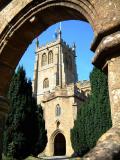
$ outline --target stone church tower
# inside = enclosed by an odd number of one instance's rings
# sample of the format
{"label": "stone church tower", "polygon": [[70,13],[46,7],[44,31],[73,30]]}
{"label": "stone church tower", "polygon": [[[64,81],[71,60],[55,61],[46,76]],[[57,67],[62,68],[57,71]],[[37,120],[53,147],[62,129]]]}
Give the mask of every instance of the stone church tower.
{"label": "stone church tower", "polygon": [[76,119],[77,111],[78,106],[86,99],[86,96],[77,84],[78,79],[76,65],[76,60],[75,45],[71,48],[62,40],[61,36],[61,32],[62,31],[58,30],[57,37],[55,41],[50,43],[45,46],[43,46],[39,47],[37,44],[36,54],[36,58],[34,71],[33,90],[34,95],[37,99],[37,103],[42,105],[44,113],[45,125],[47,132],[48,142],[45,150],[44,153],[46,156],[54,156],[62,155],[71,156],[73,153],[73,149],[71,144],[70,135],[70,130],[73,128],[74,124],[74,120]]}

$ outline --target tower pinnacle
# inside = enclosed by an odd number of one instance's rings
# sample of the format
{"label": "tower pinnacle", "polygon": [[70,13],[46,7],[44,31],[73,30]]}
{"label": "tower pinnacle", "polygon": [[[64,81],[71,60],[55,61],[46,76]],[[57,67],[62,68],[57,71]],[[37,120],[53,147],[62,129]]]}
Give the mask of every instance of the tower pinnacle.
{"label": "tower pinnacle", "polygon": [[39,41],[37,36],[36,41],[36,48],[40,47],[39,46]]}
{"label": "tower pinnacle", "polygon": [[74,52],[75,58],[76,56],[76,45],[77,44],[73,43],[72,50]]}
{"label": "tower pinnacle", "polygon": [[60,31],[62,31],[62,24],[61,26],[62,23],[60,21]]}
{"label": "tower pinnacle", "polygon": [[55,35],[56,40],[57,39],[61,39],[62,37],[61,24],[61,23],[60,21],[60,25],[59,28],[56,30]]}

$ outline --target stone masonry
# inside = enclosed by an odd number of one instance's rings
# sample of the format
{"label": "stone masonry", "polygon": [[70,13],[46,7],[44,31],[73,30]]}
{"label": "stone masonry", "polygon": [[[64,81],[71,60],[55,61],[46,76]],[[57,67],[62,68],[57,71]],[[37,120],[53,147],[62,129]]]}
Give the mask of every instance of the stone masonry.
{"label": "stone masonry", "polygon": [[[117,156],[120,155],[120,147],[113,147],[114,144],[119,145],[119,139],[116,143],[115,138],[112,139],[112,137],[120,138],[119,131],[120,117],[118,113],[120,106],[119,83],[120,79],[119,78],[120,72],[118,68],[119,64],[120,42],[119,30],[120,26],[120,0],[62,0],[58,1],[54,0],[19,0],[10,0],[6,3],[2,0],[0,2],[0,76],[0,96],[5,98],[8,87],[12,76],[16,66],[27,47],[37,35],[43,32],[47,28],[51,25],[59,21],[73,19],[86,21],[90,23],[93,29],[94,33],[94,39],[91,48],[95,53],[93,60],[93,64],[105,71],[108,76],[109,82],[109,91],[113,123],[113,128],[106,133],[106,137],[112,132],[112,136],[109,136],[109,140],[111,139],[112,144],[107,146],[107,139],[104,139],[104,142],[98,140],[101,144],[106,142],[106,146],[103,150],[107,152],[102,153],[99,157],[103,155],[103,153],[107,160],[115,159],[112,153],[114,153],[113,148],[116,150],[115,152]],[[94,160],[96,157],[96,152],[97,151],[93,150],[94,156]],[[111,156],[108,157],[107,150],[109,150]],[[0,99],[1,106],[5,104]],[[96,148],[100,151],[102,149]],[[118,77],[115,79],[112,77]],[[6,109],[8,106],[6,103]],[[89,160],[91,155],[89,154]]]}

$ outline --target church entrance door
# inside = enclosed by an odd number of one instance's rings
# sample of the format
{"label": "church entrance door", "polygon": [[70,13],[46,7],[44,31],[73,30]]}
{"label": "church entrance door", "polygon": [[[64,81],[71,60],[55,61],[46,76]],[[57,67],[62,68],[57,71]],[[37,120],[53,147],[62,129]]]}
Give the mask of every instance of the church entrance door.
{"label": "church entrance door", "polygon": [[57,156],[65,155],[66,153],[66,141],[64,135],[60,133],[58,133],[55,138],[54,141],[54,155]]}

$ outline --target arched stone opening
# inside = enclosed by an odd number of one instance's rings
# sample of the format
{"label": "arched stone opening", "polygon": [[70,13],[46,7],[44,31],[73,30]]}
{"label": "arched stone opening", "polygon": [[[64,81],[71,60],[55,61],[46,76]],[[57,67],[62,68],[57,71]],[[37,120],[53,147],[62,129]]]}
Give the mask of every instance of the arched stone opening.
{"label": "arched stone opening", "polygon": [[[20,59],[28,46],[36,36],[41,33],[45,30],[51,25],[63,20],[71,20],[69,19],[89,21],[93,27],[93,28],[97,27],[94,25],[95,13],[91,9],[92,5],[87,2],[83,2],[75,1],[77,2],[71,1],[56,1],[54,0],[50,1],[46,1],[42,2],[38,1],[36,4],[35,1],[34,1],[28,4],[22,8],[21,9],[19,13],[18,14],[16,8],[15,10],[17,3],[16,5],[12,2],[6,6],[5,11],[6,9],[10,11],[12,10],[8,7],[13,7],[14,5],[14,9],[13,9],[16,13],[13,18],[11,14],[10,16],[11,20],[8,24],[7,22],[5,29],[3,26],[3,31],[0,36],[0,46],[1,50],[0,59],[0,73],[2,76],[0,79],[0,84],[2,84],[0,87],[0,94],[1,96],[5,96],[12,76],[17,65]],[[11,13],[9,12],[7,11],[7,13]]]}
{"label": "arched stone opening", "polygon": [[[1,68],[0,73],[3,75],[0,81],[1,84],[2,82],[2,86],[0,86],[0,93],[1,95],[5,95],[8,88],[11,77],[15,68],[26,49],[33,39],[48,28],[51,25],[63,20],[79,20],[88,21],[91,25],[92,26],[95,33],[96,33],[96,20],[95,22],[96,17],[95,10],[90,3],[86,2],[80,2],[76,1],[76,2],[69,1],[63,2],[65,1],[57,2],[53,0],[51,1],[45,1],[44,3],[40,3],[40,1],[37,5],[35,2],[32,2],[17,14],[11,21],[4,29],[0,37],[0,42],[1,52],[0,56]],[[8,74],[4,75],[3,69],[7,73]],[[5,76],[6,76],[6,82],[4,82],[4,81]]]}
{"label": "arched stone opening", "polygon": [[61,133],[59,133],[55,136],[54,141],[54,156],[61,156],[66,154],[66,141],[64,135]]}
{"label": "arched stone opening", "polygon": [[[120,137],[117,131],[120,130],[120,79],[117,77],[120,77],[120,72],[119,68],[120,58],[119,54],[120,50],[120,34],[119,30],[120,22],[120,14],[119,10],[120,6],[120,2],[117,0],[105,0],[101,1],[95,0],[63,0],[59,1],[55,0],[38,1],[28,0],[23,0],[19,1],[17,0],[13,0],[6,6],[4,5],[0,6],[0,42],[0,96],[1,117],[5,114],[6,110],[4,108],[8,107],[8,103],[4,99],[12,76],[16,66],[25,51],[27,47],[36,36],[41,33],[51,25],[59,21],[72,19],[77,20],[83,20],[89,22],[93,28],[95,36],[94,42],[92,46],[92,50],[96,51],[93,63],[97,66],[102,69],[108,69],[109,88],[113,125],[114,128],[107,134],[112,134],[112,143],[116,144],[114,137],[116,134],[118,137],[117,142],[120,141]],[[112,148],[107,147],[109,151]],[[106,152],[102,154],[107,156]],[[3,126],[0,129],[3,130]],[[100,154],[96,155],[100,157]],[[118,144],[117,147],[119,148]]]}

